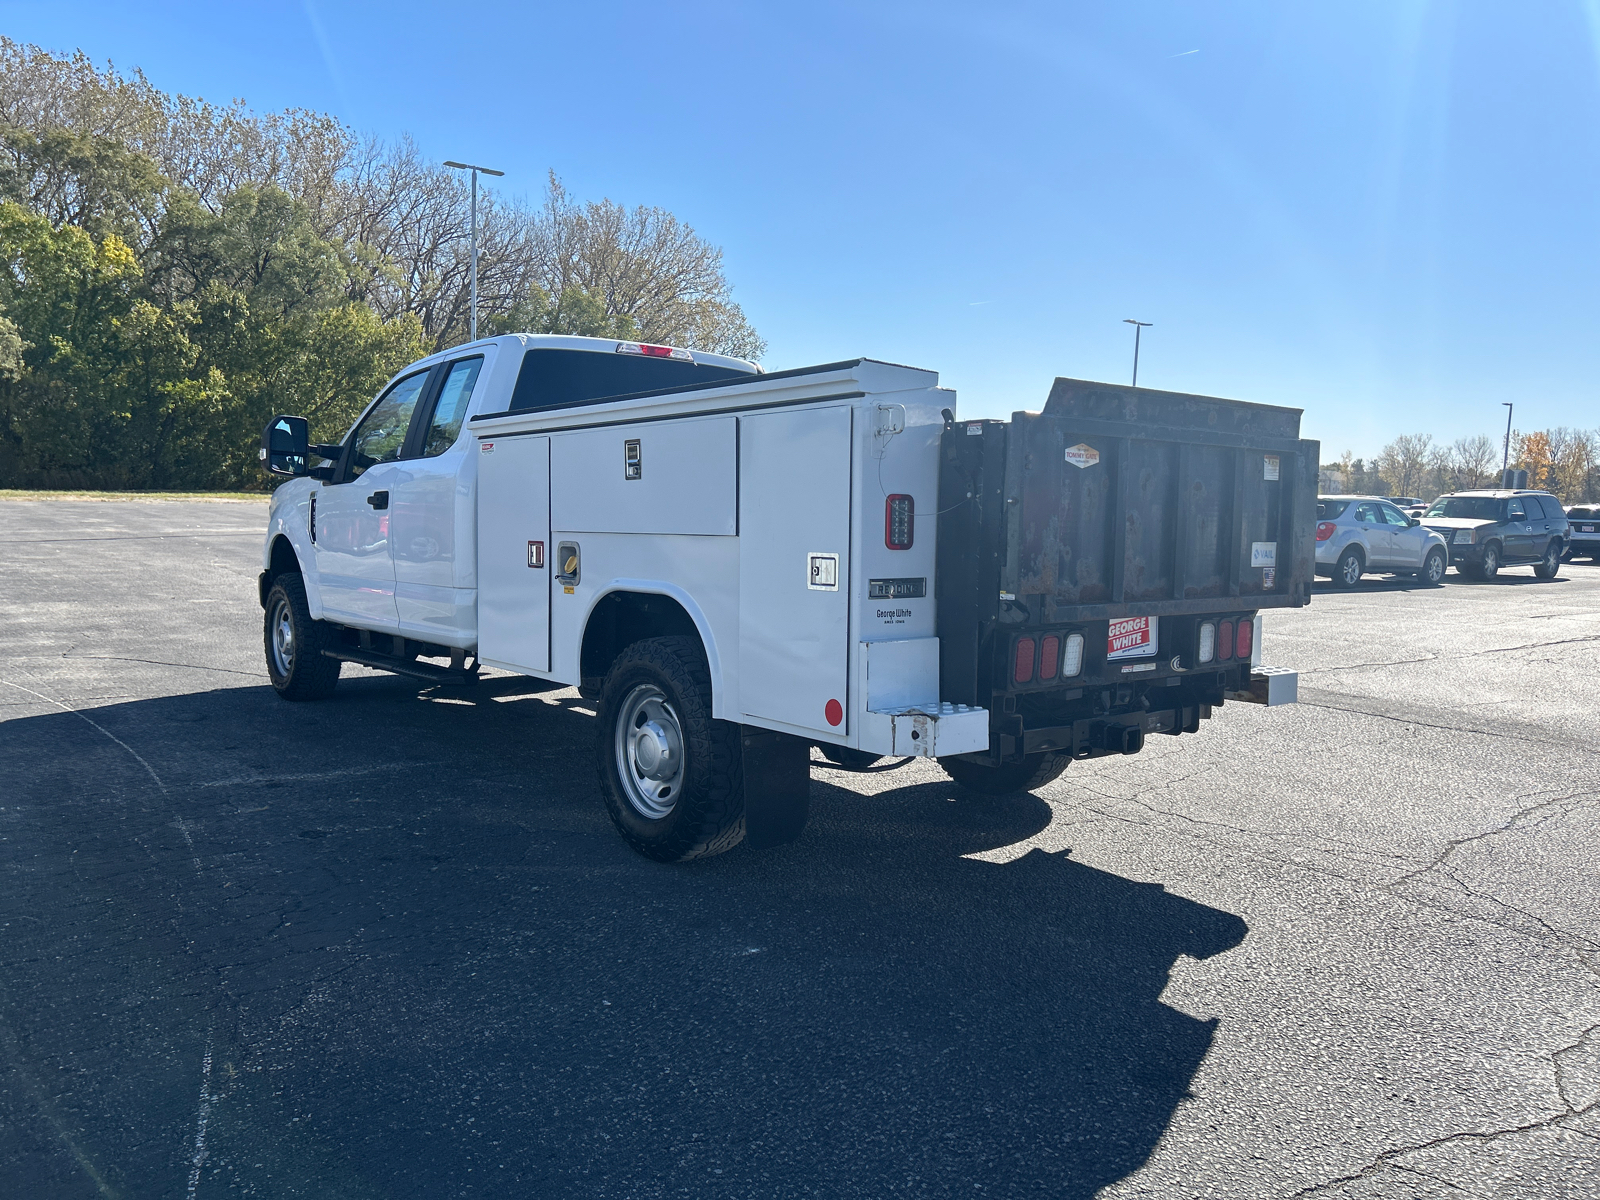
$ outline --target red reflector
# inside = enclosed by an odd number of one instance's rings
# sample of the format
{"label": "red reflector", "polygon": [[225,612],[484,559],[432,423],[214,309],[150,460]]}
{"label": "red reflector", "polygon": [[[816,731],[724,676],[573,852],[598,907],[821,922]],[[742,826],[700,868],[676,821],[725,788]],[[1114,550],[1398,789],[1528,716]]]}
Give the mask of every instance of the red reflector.
{"label": "red reflector", "polygon": [[1249,620],[1241,620],[1238,625],[1237,634],[1237,656],[1242,659],[1246,659],[1251,656],[1253,645],[1253,622]]}
{"label": "red reflector", "polygon": [[1056,676],[1059,660],[1060,639],[1055,635],[1049,635],[1042,638],[1039,677],[1043,680],[1050,680]]}
{"label": "red reflector", "polygon": [[905,550],[912,547],[914,536],[914,501],[910,495],[897,494],[888,496],[886,501],[885,538],[886,547],[893,550]]}
{"label": "red reflector", "polygon": [[1024,637],[1017,642],[1016,649],[1014,672],[1014,680],[1018,683],[1028,683],[1033,677],[1035,643],[1032,637]]}
{"label": "red reflector", "polygon": [[1219,624],[1217,644],[1217,656],[1219,660],[1227,660],[1233,658],[1234,644],[1234,623],[1230,621],[1224,621]]}
{"label": "red reflector", "polygon": [[1319,522],[1316,527],[1316,539],[1318,542],[1327,540],[1333,536],[1336,526],[1331,522]]}

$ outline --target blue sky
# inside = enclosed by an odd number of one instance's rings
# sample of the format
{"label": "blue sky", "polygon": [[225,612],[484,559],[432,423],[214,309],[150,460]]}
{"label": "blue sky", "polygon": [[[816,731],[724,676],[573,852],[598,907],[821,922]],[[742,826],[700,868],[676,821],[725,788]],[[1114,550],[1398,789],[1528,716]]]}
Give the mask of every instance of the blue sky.
{"label": "blue sky", "polygon": [[1124,317],[1147,319],[1140,383],[1305,408],[1305,434],[1362,456],[1398,433],[1427,432],[1442,440],[1503,429],[1505,399],[1517,402],[1519,428],[1600,424],[1600,237],[1600,0],[1549,0],[1528,4],[1379,0],[1005,4],[461,4],[111,4],[0,3],[0,33],[145,71],[160,88],[266,108],[325,109],[365,132],[413,135],[426,153],[503,167],[505,190],[535,195],[552,167],[575,195],[666,206],[723,249],[737,298],[765,337],[772,370],[862,354],[938,369],[969,417],[1039,407],[1054,375],[1127,381],[1133,342]]}

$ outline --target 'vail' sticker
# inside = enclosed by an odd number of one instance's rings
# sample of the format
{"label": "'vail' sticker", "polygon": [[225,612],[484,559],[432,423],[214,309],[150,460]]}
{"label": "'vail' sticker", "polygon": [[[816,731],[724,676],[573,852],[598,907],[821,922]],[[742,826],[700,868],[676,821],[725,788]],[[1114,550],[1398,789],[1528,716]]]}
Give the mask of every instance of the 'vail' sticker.
{"label": "'vail' sticker", "polygon": [[1276,566],[1276,542],[1253,542],[1251,548],[1251,558],[1250,567],[1255,568],[1259,567],[1263,568]]}
{"label": "'vail' sticker", "polygon": [[1070,464],[1080,469],[1086,468],[1097,464],[1100,458],[1099,452],[1086,444],[1079,444],[1065,449],[1065,461]]}

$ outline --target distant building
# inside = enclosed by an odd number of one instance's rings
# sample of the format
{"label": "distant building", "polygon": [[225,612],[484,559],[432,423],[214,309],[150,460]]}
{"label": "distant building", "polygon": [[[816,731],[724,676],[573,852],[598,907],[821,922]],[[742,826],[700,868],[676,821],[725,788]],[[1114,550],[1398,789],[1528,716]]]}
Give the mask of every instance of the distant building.
{"label": "distant building", "polygon": [[1343,472],[1336,468],[1323,468],[1319,470],[1318,485],[1319,494],[1328,495],[1337,495],[1343,492],[1344,485]]}

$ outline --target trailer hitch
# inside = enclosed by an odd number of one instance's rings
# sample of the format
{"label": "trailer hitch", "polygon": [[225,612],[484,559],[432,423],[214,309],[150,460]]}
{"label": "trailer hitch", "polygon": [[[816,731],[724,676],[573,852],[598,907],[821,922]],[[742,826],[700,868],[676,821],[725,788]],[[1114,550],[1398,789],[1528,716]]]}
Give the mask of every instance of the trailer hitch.
{"label": "trailer hitch", "polygon": [[1102,732],[1102,747],[1113,753],[1128,755],[1137,754],[1144,748],[1144,731],[1142,725],[1107,725]]}

